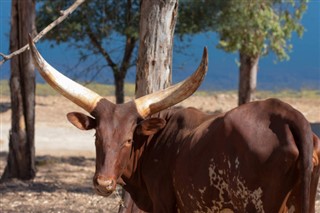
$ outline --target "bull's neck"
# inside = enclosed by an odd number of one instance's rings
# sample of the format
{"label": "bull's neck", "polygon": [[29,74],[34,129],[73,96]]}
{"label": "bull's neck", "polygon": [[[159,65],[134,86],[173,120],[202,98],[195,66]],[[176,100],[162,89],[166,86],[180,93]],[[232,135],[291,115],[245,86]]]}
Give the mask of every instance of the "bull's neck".
{"label": "bull's neck", "polygon": [[167,124],[165,128],[154,135],[150,136],[143,136],[135,134],[134,137],[134,144],[131,156],[127,168],[123,174],[124,179],[129,181],[133,179],[135,181],[141,179],[140,175],[142,170],[144,170],[143,174],[146,174],[145,170],[150,171],[149,167],[152,167],[161,169],[161,167],[165,167],[168,172],[170,166],[170,160],[177,151],[180,142],[176,142],[182,140],[176,140],[177,137],[181,137],[179,131],[170,131],[171,127],[171,116],[170,111],[166,111],[156,115],[164,119],[165,119]]}

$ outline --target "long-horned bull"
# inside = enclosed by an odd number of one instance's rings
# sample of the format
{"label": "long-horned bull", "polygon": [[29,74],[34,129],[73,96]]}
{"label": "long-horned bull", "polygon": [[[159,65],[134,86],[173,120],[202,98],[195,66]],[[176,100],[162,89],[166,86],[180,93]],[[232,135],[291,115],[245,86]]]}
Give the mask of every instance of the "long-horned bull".
{"label": "long-horned bull", "polygon": [[69,113],[67,116],[69,121],[77,127],[83,130],[96,129],[96,170],[94,178],[94,185],[97,192],[102,195],[109,195],[115,190],[116,184],[125,172],[132,149],[133,137],[134,131],[145,135],[149,135],[153,134],[164,127],[166,123],[164,119],[158,118],[147,118],[151,115],[168,108],[180,102],[193,94],[200,85],[207,71],[208,58],[207,49],[204,49],[201,63],[197,70],[187,79],[164,90],[149,94],[124,104],[114,104],[92,91],[63,75],[45,61],[36,48],[31,38],[29,36],[29,44],[35,65],[42,76],[51,86],[64,96],[85,110],[92,115],[92,117],[77,112]]}
{"label": "long-horned bull", "polygon": [[277,99],[271,99],[249,103],[236,108],[226,113],[215,116],[206,114],[194,108],[166,109],[191,95],[198,87],[207,69],[207,52],[205,48],[201,64],[195,73],[184,81],[165,90],[145,96],[124,104],[117,105],[67,78],[50,66],[40,55],[30,40],[30,47],[36,66],[49,84],[69,99],[89,112],[91,116],[75,112],[67,114],[69,121],[82,130],[96,129],[96,170],[93,181],[96,192],[101,195],[108,196],[115,190],[116,183],[121,184],[141,210],[149,212],[284,212],[289,209],[298,212],[314,212],[315,194],[320,171],[319,167],[320,150],[319,140],[312,132],[309,124],[302,114],[289,105]]}

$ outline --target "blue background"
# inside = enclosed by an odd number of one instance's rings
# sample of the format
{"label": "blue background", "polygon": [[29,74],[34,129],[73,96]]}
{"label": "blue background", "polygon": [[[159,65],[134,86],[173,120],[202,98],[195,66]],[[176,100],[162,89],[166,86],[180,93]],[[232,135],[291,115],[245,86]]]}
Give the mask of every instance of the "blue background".
{"label": "blue background", "polygon": [[[275,54],[270,54],[260,59],[258,75],[258,89],[263,90],[270,90],[289,89],[298,90],[303,88],[314,89],[320,89],[320,0],[311,0],[308,5],[308,8],[302,19],[302,23],[305,28],[305,32],[301,40],[294,32],[291,41],[293,45],[293,50],[289,55],[291,60],[281,62],[277,61]],[[238,54],[227,53],[216,48],[218,41],[216,34],[212,33],[203,33],[189,38],[190,42],[185,50],[188,54],[182,54],[174,50],[173,61],[173,82],[180,81],[193,72],[196,68],[200,60],[204,45],[208,47],[209,55],[209,69],[205,80],[201,88],[208,90],[222,90],[237,89],[238,81],[238,67],[236,63],[238,60]],[[69,47],[65,44],[60,45],[53,48],[50,47],[51,42],[41,42],[37,44],[40,51],[47,61],[64,73],[73,78],[76,72],[66,72],[78,62],[78,57],[77,50]],[[9,53],[9,41],[11,0],[0,0],[0,52],[7,54]],[[113,83],[113,78],[111,72],[103,72],[96,80],[102,83]],[[6,62],[0,69],[0,79],[8,79],[10,74],[10,63]],[[126,82],[134,82],[135,78],[135,68],[131,68],[127,76]],[[177,39],[175,39],[175,44],[182,43]],[[93,60],[86,62],[86,65],[93,63]],[[36,77],[41,83],[41,78]],[[89,76],[82,78],[90,78],[90,74]],[[83,81],[88,79],[79,79]]]}

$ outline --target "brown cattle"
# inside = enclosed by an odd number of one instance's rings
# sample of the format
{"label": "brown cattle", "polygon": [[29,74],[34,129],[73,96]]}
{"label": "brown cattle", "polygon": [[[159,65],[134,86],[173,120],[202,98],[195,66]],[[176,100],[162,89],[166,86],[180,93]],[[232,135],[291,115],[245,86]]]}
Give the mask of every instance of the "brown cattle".
{"label": "brown cattle", "polygon": [[96,170],[93,181],[96,192],[103,196],[108,196],[114,191],[117,183],[122,185],[130,194],[137,206],[144,211],[149,212],[274,212],[283,211],[291,191],[295,197],[294,206],[300,208],[298,212],[314,212],[314,200],[310,193],[310,188],[313,163],[312,155],[314,148],[312,131],[309,124],[302,114],[290,106],[276,99],[249,103],[217,116],[208,115],[193,108],[181,109],[166,109],[191,95],[197,88],[203,78],[207,65],[207,54],[205,49],[202,61],[197,71],[188,79],[163,91],[148,95],[124,104],[116,105],[65,77],[51,67],[38,53],[34,45],[30,42],[31,49],[35,64],[45,79],[58,91],[91,114],[90,116],[75,112],[67,114],[69,121],[79,128],[85,130],[96,129]]}

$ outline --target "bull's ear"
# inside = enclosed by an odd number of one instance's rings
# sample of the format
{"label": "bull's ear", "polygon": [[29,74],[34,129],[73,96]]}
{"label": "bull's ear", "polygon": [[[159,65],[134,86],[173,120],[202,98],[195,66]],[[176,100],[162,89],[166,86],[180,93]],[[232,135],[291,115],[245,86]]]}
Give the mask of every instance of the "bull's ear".
{"label": "bull's ear", "polygon": [[137,134],[148,135],[146,136],[151,135],[156,133],[166,125],[166,121],[164,119],[158,118],[150,118],[145,120],[144,120],[138,124],[137,129],[136,127]]}
{"label": "bull's ear", "polygon": [[71,123],[78,128],[82,130],[88,130],[92,129],[96,127],[96,120],[93,118],[82,113],[78,112],[72,112],[67,114],[67,117],[70,123]]}

